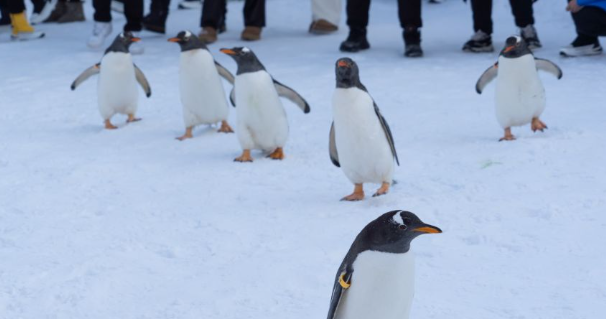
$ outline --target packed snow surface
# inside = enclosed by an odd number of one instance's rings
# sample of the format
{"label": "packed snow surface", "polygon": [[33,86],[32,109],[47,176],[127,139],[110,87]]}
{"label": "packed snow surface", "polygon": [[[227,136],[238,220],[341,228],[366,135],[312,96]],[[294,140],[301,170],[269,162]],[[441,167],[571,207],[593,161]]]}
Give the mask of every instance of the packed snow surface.
{"label": "packed snow surface", "polygon": [[[384,212],[396,209],[411,210],[426,222],[443,228],[444,234],[422,236],[411,244],[417,255],[417,287],[411,315],[413,319],[493,318],[564,319],[604,318],[606,310],[606,150],[605,57],[560,59],[557,49],[574,40],[574,26],[563,1],[539,0],[535,5],[537,30],[544,45],[535,55],[555,61],[565,72],[562,81],[541,73],[547,96],[547,107],[542,119],[550,128],[544,133],[532,133],[529,126],[514,128],[517,142],[496,142],[503,133],[494,115],[494,83],[480,96],[474,92],[475,81],[499,54],[467,54],[460,49],[472,33],[470,5],[454,0],[438,5],[424,5],[423,58],[406,60],[394,1],[373,1],[369,31],[370,51],[350,55],[360,66],[362,80],[391,126],[401,162],[394,175],[398,182],[388,195],[353,203],[338,201],[354,189],[341,171],[330,163],[327,150],[334,85],[334,62],[343,55],[337,48],[348,32],[343,21],[337,34],[317,37],[307,33],[311,14],[308,0],[268,0],[267,7],[268,25],[260,42],[240,42],[242,2],[229,2],[228,29],[210,49],[218,61],[235,73],[235,62],[218,51],[220,47],[250,46],[275,78],[299,91],[312,106],[307,116],[289,101],[283,101],[291,127],[283,161],[273,161],[254,151],[254,163],[241,164],[231,161],[241,153],[236,136],[216,133],[217,127],[196,129],[194,139],[182,142],[173,139],[184,132],[178,85],[179,48],[162,37],[143,33],[146,53],[132,58],[148,77],[154,93],[149,100],[140,92],[139,122],[124,126],[124,117],[113,118],[119,130],[105,131],[98,111],[94,77],[71,93],[69,85],[79,73],[100,60],[103,50],[91,51],[84,45],[93,27],[91,1],[86,2],[86,23],[40,26],[48,35],[40,41],[11,43],[6,32],[0,38],[0,319],[97,318],[309,319],[326,317],[334,274],[354,238],[366,224]],[[507,0],[494,1],[495,45],[500,50],[506,37],[516,32]],[[167,37],[185,29],[198,32],[199,11],[173,9],[169,16]],[[114,13],[114,35],[121,29],[125,18]],[[236,112],[232,109],[229,122],[235,127]],[[380,185],[366,185],[367,196]]]}

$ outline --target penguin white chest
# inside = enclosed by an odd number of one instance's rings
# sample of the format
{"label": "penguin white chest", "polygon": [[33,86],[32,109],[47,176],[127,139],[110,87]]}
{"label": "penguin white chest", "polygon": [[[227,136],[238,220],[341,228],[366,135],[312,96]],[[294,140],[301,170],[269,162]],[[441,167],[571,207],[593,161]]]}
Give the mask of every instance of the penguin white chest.
{"label": "penguin white chest", "polygon": [[354,272],[351,281],[351,287],[345,291],[338,309],[336,319],[408,319],[414,294],[414,271],[415,267],[414,254],[410,251],[403,254],[398,254],[370,251],[359,254],[353,265]]}
{"label": "penguin white chest", "polygon": [[224,89],[216,68],[213,57],[207,50],[199,49],[186,51],[181,53],[180,62],[180,90],[185,126],[189,127],[201,124],[211,124],[227,119],[229,112],[229,108],[226,101]]}
{"label": "penguin white chest", "polygon": [[545,107],[545,94],[543,86],[538,74],[534,58],[531,54],[527,54],[518,58],[511,58],[499,57],[498,72],[496,87],[496,115],[500,125],[504,128],[523,125],[531,122],[533,117],[537,117],[542,114]]}
{"label": "penguin white chest", "polygon": [[138,97],[137,86],[134,67],[130,54],[118,52],[110,52],[105,55],[101,61],[100,74],[98,84],[98,92],[99,110],[104,119],[108,119],[116,113],[127,114],[133,114],[137,111]]}
{"label": "penguin white chest", "polygon": [[392,182],[394,169],[394,162],[393,155],[384,130],[375,111],[373,101],[368,93],[357,88],[351,88],[345,89],[337,88],[333,97],[333,110],[336,146],[341,166],[345,174],[352,183],[361,183],[370,182],[375,183]]}
{"label": "penguin white chest", "polygon": [[288,134],[288,125],[287,118],[271,77],[266,71],[259,71],[241,74],[236,76],[235,84],[236,106],[238,116],[237,121],[238,128],[237,133],[240,144],[243,149],[259,149],[267,151],[272,151],[279,147],[284,147]]}

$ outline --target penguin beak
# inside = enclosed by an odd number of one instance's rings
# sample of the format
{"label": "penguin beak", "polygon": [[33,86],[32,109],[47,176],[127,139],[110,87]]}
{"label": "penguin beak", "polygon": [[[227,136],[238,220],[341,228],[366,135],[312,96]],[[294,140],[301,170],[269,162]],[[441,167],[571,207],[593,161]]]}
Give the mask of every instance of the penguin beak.
{"label": "penguin beak", "polygon": [[347,62],[343,61],[339,61],[337,65],[339,66],[337,67],[344,67],[349,68],[350,66]]}
{"label": "penguin beak", "polygon": [[131,42],[139,42],[141,39],[142,38],[134,37],[132,39],[131,37]]}
{"label": "penguin beak", "polygon": [[437,227],[430,225],[425,224],[424,226],[417,228],[413,229],[413,231],[415,231],[425,233],[442,233],[442,230]]}
{"label": "penguin beak", "polygon": [[172,37],[174,38],[170,38],[166,41],[176,43],[180,42],[180,39],[176,37]]}
{"label": "penguin beak", "polygon": [[515,47],[515,45],[510,45],[512,46],[507,46],[504,50],[504,52],[508,52],[514,49]]}
{"label": "penguin beak", "polygon": [[221,52],[228,55],[236,55],[236,52],[230,49],[220,49],[220,53]]}

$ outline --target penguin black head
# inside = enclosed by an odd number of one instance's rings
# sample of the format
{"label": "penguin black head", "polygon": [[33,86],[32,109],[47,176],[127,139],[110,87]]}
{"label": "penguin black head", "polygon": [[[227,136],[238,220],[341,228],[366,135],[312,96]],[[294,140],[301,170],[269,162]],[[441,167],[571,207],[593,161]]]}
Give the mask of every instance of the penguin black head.
{"label": "penguin black head", "polygon": [[129,53],[129,48],[132,43],[137,42],[141,40],[140,38],[136,37],[130,32],[126,31],[117,35],[115,39],[112,43],[107,49],[105,53],[112,52],[116,52]]}
{"label": "penguin black head", "polygon": [[413,212],[397,210],[386,213],[367,225],[362,231],[356,241],[360,241],[362,250],[369,250],[393,253],[404,253],[409,250],[411,241],[420,235],[430,233],[441,233],[442,231],[437,227],[423,223]]}
{"label": "penguin black head", "polygon": [[178,43],[180,46],[182,52],[198,49],[207,49],[205,43],[200,40],[196,35],[192,34],[192,32],[186,30],[178,33],[176,37],[170,38],[168,40],[169,42]]}
{"label": "penguin black head", "polygon": [[264,66],[261,63],[256,56],[253,51],[246,47],[235,47],[231,49],[224,48],[219,50],[223,53],[228,55],[233,58],[236,62],[238,66],[237,75],[265,70]]}
{"label": "penguin black head", "polygon": [[337,60],[335,69],[336,75],[336,84],[337,88],[348,88],[355,87],[362,88],[360,81],[359,73],[359,69],[356,63],[352,59],[348,58],[342,58]]}
{"label": "penguin black head", "polygon": [[527,54],[532,54],[525,41],[522,37],[518,36],[510,36],[506,41],[505,46],[501,52],[501,55],[508,58],[517,58]]}

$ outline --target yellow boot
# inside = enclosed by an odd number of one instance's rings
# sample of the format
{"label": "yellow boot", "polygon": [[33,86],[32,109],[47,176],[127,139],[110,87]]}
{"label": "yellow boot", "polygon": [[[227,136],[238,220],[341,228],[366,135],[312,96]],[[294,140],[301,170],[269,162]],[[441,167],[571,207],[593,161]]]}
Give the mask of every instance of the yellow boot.
{"label": "yellow boot", "polygon": [[18,14],[10,14],[12,27],[11,39],[16,40],[25,40],[36,39],[44,37],[45,33],[35,31],[33,27],[29,23],[27,19],[24,11]]}

